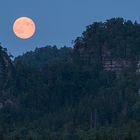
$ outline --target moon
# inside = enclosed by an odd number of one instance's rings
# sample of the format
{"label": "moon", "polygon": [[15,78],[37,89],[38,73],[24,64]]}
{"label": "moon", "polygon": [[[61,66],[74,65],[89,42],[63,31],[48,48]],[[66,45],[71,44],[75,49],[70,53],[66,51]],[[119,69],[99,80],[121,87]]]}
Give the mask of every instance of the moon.
{"label": "moon", "polygon": [[17,19],[16,19],[13,26],[13,31],[17,37],[21,38],[22,39],[27,39],[33,36],[35,32],[36,28],[34,21],[30,18],[26,17],[21,17]]}

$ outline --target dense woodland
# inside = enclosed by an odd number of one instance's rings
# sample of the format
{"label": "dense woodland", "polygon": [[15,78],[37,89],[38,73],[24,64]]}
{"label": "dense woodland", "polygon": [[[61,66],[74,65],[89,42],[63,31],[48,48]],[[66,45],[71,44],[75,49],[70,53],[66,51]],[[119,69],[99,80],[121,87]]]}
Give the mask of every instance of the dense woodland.
{"label": "dense woodland", "polygon": [[4,48],[0,47],[0,61],[3,63],[0,66],[0,75],[4,76],[0,79],[1,83],[0,90],[0,140],[72,140],[138,140],[140,136],[140,52],[140,24],[136,22],[127,21],[121,18],[115,18],[102,22],[96,22],[88,26],[81,36],[76,39],[73,43],[73,48],[65,47],[59,49],[55,46],[47,46],[43,48],[36,48],[35,51],[31,51],[15,58],[13,61]]}

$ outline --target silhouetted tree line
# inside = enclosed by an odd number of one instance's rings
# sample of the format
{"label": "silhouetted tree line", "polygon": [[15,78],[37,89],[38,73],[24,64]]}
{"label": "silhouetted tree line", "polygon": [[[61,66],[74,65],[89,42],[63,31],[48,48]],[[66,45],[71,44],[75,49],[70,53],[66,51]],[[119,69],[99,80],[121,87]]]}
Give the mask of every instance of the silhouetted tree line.
{"label": "silhouetted tree line", "polygon": [[[0,110],[0,130],[3,130],[4,135],[1,139],[7,139],[12,137],[13,140],[28,139],[59,140],[133,140],[139,137],[140,113],[140,95],[139,97],[140,81],[139,65],[140,57],[140,24],[125,20],[121,18],[114,18],[103,22],[97,22],[87,27],[86,31],[84,31],[81,37],[79,37],[75,40],[73,48],[64,47],[59,49],[55,46],[47,46],[43,48],[36,48],[36,50],[28,52],[18,57],[13,61],[12,72],[9,76],[2,95],[3,100],[3,106]],[[15,137],[15,134],[20,135]]]}

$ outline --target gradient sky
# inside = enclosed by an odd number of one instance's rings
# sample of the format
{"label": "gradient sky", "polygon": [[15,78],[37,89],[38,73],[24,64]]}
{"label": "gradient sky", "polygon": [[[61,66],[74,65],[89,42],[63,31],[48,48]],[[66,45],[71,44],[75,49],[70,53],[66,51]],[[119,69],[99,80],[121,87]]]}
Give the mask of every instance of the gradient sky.
{"label": "gradient sky", "polygon": [[[78,36],[80,36],[85,29],[87,25],[88,25],[96,21],[104,21],[113,17],[122,17],[126,19],[130,19],[134,21],[140,21],[140,0],[0,0],[0,41],[2,44],[2,46],[8,48],[8,52],[12,53],[15,56],[19,55],[29,50],[33,50],[37,47],[43,47],[47,45],[55,45],[59,47],[63,47],[64,45],[68,46],[72,46],[71,42]],[[12,30],[13,23],[15,19],[22,16],[26,16],[31,18],[35,21],[37,29],[35,34],[32,38],[25,40],[20,39],[15,36]]]}

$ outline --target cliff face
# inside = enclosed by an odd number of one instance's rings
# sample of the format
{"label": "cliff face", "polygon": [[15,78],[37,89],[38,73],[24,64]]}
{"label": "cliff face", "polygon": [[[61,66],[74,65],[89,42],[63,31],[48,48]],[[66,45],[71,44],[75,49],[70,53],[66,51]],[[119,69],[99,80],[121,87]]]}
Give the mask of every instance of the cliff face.
{"label": "cliff face", "polygon": [[114,72],[119,73],[123,70],[126,70],[132,67],[135,67],[135,71],[139,73],[140,71],[140,59],[135,59],[131,58],[133,59],[126,57],[123,58],[119,57],[114,57],[113,55],[113,51],[106,48],[102,47],[102,49],[101,53],[97,56],[96,52],[94,52],[94,48],[90,50],[86,51],[85,50],[83,47],[81,50],[81,48],[77,50],[78,54],[78,58],[80,63],[84,66],[85,65],[94,65],[96,63],[101,64],[103,69],[103,70],[107,71],[111,71]]}
{"label": "cliff face", "polygon": [[130,66],[130,62],[127,56],[123,57],[124,58],[118,57],[113,57],[113,51],[115,50],[111,51],[113,50],[106,48],[108,47],[102,47],[102,55],[101,53],[102,57],[102,61],[101,59],[103,66],[104,70],[109,71],[120,71],[125,68],[128,68]]}

